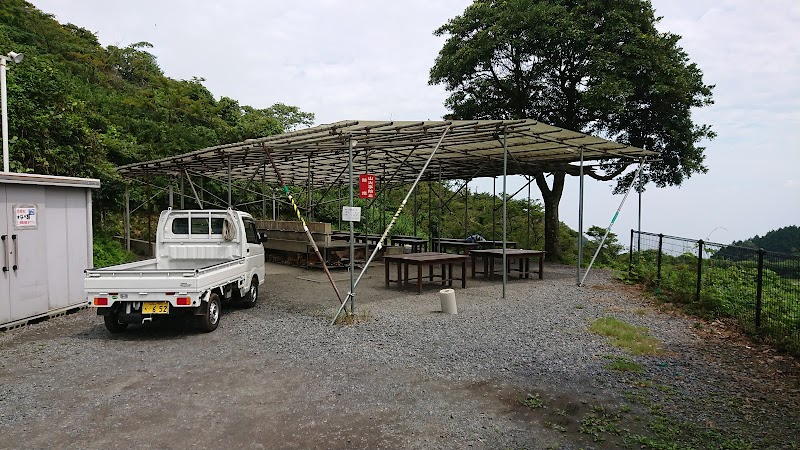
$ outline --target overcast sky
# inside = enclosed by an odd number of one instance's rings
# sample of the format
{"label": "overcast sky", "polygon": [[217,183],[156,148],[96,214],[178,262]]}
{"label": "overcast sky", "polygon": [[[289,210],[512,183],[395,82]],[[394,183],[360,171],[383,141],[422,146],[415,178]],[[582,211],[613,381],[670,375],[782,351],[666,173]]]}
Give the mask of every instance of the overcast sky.
{"label": "overcast sky", "polygon": [[[447,93],[439,86],[427,86],[428,73],[444,40],[433,36],[432,31],[465,9],[469,0],[308,0],[289,2],[245,0],[210,1],[186,0],[121,2],[104,0],[32,0],[33,4],[63,23],[70,22],[95,32],[103,45],[123,46],[145,40],[155,46],[150,50],[167,76],[178,79],[205,78],[205,84],[217,97],[228,96],[253,107],[267,107],[279,101],[315,113],[318,125],[348,119],[436,120],[446,113],[443,103]],[[643,196],[642,230],[726,243],[790,225],[800,225],[800,28],[800,3],[796,0],[652,0],[658,15],[663,16],[660,29],[682,35],[681,45],[704,72],[707,84],[715,84],[715,105],[695,112],[696,122],[711,124],[719,137],[705,144],[709,174],[694,176],[679,188],[649,189]],[[612,196],[610,184],[587,180],[585,224],[607,226],[623,196]],[[561,204],[561,220],[577,229],[577,178],[569,178]],[[630,196],[613,230],[624,237],[636,226],[637,199]],[[471,184],[491,192],[491,181]],[[510,193],[522,185],[519,179],[510,182]],[[540,198],[534,185],[532,197]]]}

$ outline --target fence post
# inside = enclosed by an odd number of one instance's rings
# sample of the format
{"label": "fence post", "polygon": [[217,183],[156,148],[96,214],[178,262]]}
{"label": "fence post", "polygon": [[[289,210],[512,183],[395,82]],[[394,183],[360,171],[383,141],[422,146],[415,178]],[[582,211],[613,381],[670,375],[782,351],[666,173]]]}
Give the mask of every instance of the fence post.
{"label": "fence post", "polygon": [[756,308],[755,323],[756,329],[759,329],[761,324],[762,298],[763,276],[763,263],[765,251],[762,247],[758,251],[757,281],[756,304]]}
{"label": "fence post", "polygon": [[698,303],[700,300],[701,287],[702,271],[702,265],[703,251],[704,241],[699,239],[698,244],[698,256],[697,275],[696,294],[695,298]]}
{"label": "fence post", "polygon": [[658,245],[657,266],[657,285],[660,286],[661,276],[662,251],[663,239],[663,234],[659,233],[658,237],[659,237]]}
{"label": "fence post", "polygon": [[633,248],[633,243],[634,229],[631,229],[630,237],[629,258],[629,276],[630,276],[632,272],[632,268]]}

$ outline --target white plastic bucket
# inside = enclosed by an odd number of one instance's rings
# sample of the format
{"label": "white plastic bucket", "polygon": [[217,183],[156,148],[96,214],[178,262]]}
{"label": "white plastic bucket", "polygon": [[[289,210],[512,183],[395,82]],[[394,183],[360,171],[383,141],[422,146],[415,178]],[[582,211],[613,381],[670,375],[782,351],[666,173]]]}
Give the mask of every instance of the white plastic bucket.
{"label": "white plastic bucket", "polygon": [[441,312],[448,314],[457,314],[457,307],[455,295],[455,291],[452,289],[444,289],[439,291],[439,295],[441,306]]}

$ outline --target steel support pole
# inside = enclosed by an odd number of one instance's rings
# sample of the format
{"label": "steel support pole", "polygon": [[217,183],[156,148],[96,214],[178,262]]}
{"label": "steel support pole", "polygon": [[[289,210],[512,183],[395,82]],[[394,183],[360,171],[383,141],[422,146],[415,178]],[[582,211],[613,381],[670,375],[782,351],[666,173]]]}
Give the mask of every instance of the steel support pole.
{"label": "steel support pole", "polygon": [[430,243],[430,247],[433,252],[434,249],[434,243],[432,213],[432,182],[429,177],[428,184],[428,230]]}
{"label": "steel support pole", "polygon": [[[350,290],[349,288],[351,314],[355,314],[355,306],[354,302],[355,292],[354,269],[355,271],[354,258],[355,254],[354,235],[354,225],[352,221],[349,221],[350,229],[350,243],[349,266]],[[354,142],[351,136],[348,141],[348,160],[349,182],[349,207],[353,209],[354,203],[353,166],[353,152]],[[339,314],[338,311],[334,321],[335,321]]]}
{"label": "steel support pole", "polygon": [[[281,187],[286,194],[295,212],[298,219],[301,223],[307,238],[321,264],[326,275],[335,292],[340,303],[344,306],[345,302],[342,298],[337,286],[333,278],[328,269],[326,262],[319,249],[307,225],[300,212],[299,208],[296,204],[292,195],[283,180],[282,176],[277,167],[265,143],[263,147],[266,153],[278,179]],[[308,267],[308,262],[306,262],[306,266]]]}
{"label": "steel support pole", "polygon": [[309,155],[307,158],[307,206],[308,210],[307,214],[310,221],[313,221],[313,212],[312,189],[311,166],[311,158]]}
{"label": "steel support pole", "polygon": [[232,208],[232,181],[231,164],[231,160],[230,155],[227,160],[228,164],[227,170],[228,182],[227,180],[228,186],[228,208]]}
{"label": "steel support pole", "polygon": [[503,279],[502,294],[502,298],[506,298],[506,290],[508,270],[507,269],[507,187],[507,161],[508,157],[507,144],[507,130],[504,129],[503,134],[503,194],[502,217],[503,223],[502,228],[503,238],[502,249],[503,253],[502,258]]}
{"label": "steel support pole", "polygon": [[492,216],[492,241],[496,241],[496,203],[496,177],[493,177],[493,181]]}
{"label": "steel support pole", "polygon": [[[355,294],[354,290],[368,269],[371,262],[383,246],[383,244],[392,228],[408,201],[412,193],[416,188],[422,176],[427,169],[431,161],[441,145],[447,133],[450,129],[450,124],[444,130],[439,140],[426,161],[416,178],[409,191],[404,198],[387,227],[383,232],[375,248],[367,260],[358,277],[355,281],[351,290],[348,296],[352,299]],[[339,309],[333,319],[331,325],[335,322],[345,305],[346,300]],[[354,312],[351,308],[351,314]]]}
{"label": "steel support pole", "polygon": [[276,202],[277,204],[275,189],[273,188],[271,189],[272,193],[272,220],[275,221],[277,220],[276,209]]}
{"label": "steel support pole", "polygon": [[[637,174],[628,188],[620,204],[611,221],[588,266],[586,271],[583,276],[583,277],[577,285],[582,286],[592,267],[602,247],[626,200],[631,190],[636,183],[638,174]],[[646,158],[643,158],[638,169],[641,173]]]}
{"label": "steel support pole", "polygon": [[413,202],[413,234],[416,238],[417,234],[417,227],[418,211],[417,192],[415,189],[414,193]]}
{"label": "steel support pole", "polygon": [[183,172],[179,172],[180,194],[180,207],[181,209],[185,209],[185,203],[184,182],[184,176]]}
{"label": "steel support pole", "polygon": [[640,169],[638,176],[638,184],[637,188],[638,194],[638,222],[637,229],[638,233],[637,242],[637,248],[640,253],[641,251],[641,233],[642,229],[641,225],[642,211],[642,194],[641,173]]}
{"label": "steel support pole", "polygon": [[148,219],[147,224],[148,250],[148,256],[154,257],[152,249],[152,203],[151,188],[150,183],[146,184],[147,208],[147,217]]}
{"label": "steel support pole", "polygon": [[531,181],[528,177],[527,192],[527,228],[526,243],[528,249],[533,249],[530,241],[531,227]]}
{"label": "steel support pole", "polygon": [[[187,171],[186,176],[187,180],[195,196],[195,199],[198,204],[199,209],[204,209],[202,200],[200,196],[195,188],[194,184],[189,176]],[[201,195],[202,193],[202,184],[201,186]],[[200,180],[201,184],[202,182],[202,177]]]}
{"label": "steel support pole", "polygon": [[7,93],[6,68],[6,60],[4,57],[0,57],[0,86],[1,96],[0,104],[1,102],[2,126],[2,136],[3,142],[2,146],[3,156],[3,172],[10,172],[9,165],[8,131]]}
{"label": "steel support pole", "polygon": [[464,234],[465,238],[469,236],[468,223],[468,205],[469,197],[468,184],[468,180],[465,180],[465,197],[464,208],[465,206],[464,215]]}
{"label": "steel support pole", "polygon": [[583,254],[583,211],[584,189],[584,150],[581,146],[580,153],[579,186],[578,236],[578,256],[577,265],[576,284],[580,286],[581,278],[580,280]]}
{"label": "steel support pole", "polygon": [[696,286],[695,301],[699,302],[702,288],[702,269],[704,240],[700,240],[698,243],[698,258],[697,269]]}
{"label": "steel support pole", "polygon": [[262,167],[262,177],[261,181],[262,187],[261,185],[262,201],[262,218],[267,218],[267,210],[266,187],[266,162]]}
{"label": "steel support pole", "polygon": [[171,182],[170,183],[168,186],[168,202],[169,208],[173,208],[173,196],[174,198],[173,191],[173,186]]}

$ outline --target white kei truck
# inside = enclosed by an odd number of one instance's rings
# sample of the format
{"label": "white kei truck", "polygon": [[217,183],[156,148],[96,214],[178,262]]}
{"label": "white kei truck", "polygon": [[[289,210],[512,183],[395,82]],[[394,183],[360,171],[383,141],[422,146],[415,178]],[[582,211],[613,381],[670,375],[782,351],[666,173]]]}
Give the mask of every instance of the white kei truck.
{"label": "white kei truck", "polygon": [[160,214],[156,236],[155,258],[147,260],[85,271],[85,289],[89,307],[96,308],[97,314],[104,316],[105,327],[112,333],[122,333],[129,324],[140,324],[171,316],[184,316],[195,321],[201,331],[212,332],[219,326],[222,301],[237,301],[245,307],[253,307],[257,302],[259,287],[265,280],[264,236],[258,234],[256,222],[250,214],[233,210],[177,210],[167,209]]}

